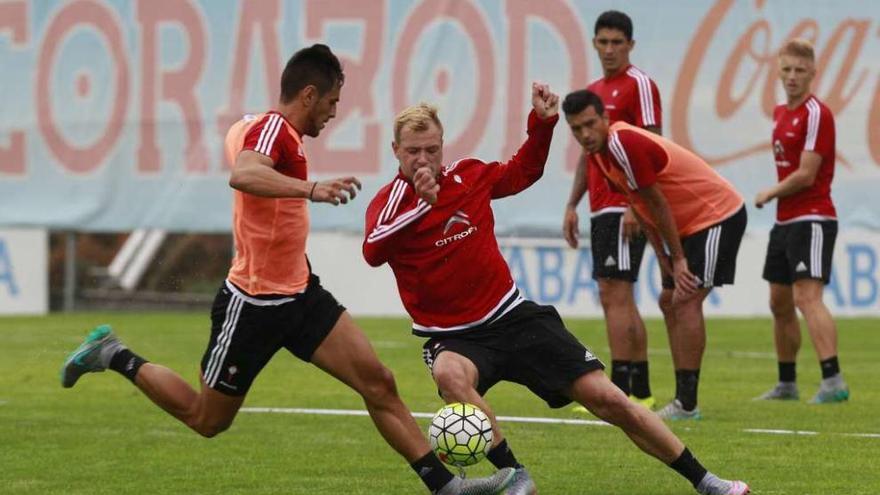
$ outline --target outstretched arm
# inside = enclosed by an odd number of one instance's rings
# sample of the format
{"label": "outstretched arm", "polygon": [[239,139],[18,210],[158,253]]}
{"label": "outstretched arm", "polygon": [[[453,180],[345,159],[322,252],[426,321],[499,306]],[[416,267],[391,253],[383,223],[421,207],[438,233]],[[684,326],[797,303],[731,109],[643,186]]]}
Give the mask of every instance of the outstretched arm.
{"label": "outstretched arm", "polygon": [[336,205],[345,204],[356,196],[361,187],[360,181],[354,177],[345,177],[318,182],[314,181],[306,181],[285,175],[275,170],[273,160],[268,156],[254,151],[244,150],[237,157],[230,176],[229,183],[230,187],[243,192],[262,197],[281,198],[306,198],[315,202],[324,202]]}
{"label": "outstretched arm", "polygon": [[551,143],[553,130],[558,120],[559,97],[550,91],[549,86],[537,83],[532,83],[532,100],[533,110],[528,117],[527,138],[515,155],[508,162],[496,165],[493,173],[494,183],[492,191],[492,198],[499,198],[515,194],[527,188],[542,176]]}

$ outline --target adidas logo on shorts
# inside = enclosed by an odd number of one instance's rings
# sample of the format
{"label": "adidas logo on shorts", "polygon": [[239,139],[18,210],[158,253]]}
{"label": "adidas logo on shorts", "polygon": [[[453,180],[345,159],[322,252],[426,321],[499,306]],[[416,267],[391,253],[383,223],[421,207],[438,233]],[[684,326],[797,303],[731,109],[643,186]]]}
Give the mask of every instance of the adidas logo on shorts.
{"label": "adidas logo on shorts", "polygon": [[609,255],[604,264],[606,265],[604,266],[615,266],[617,263],[615,259],[611,256]]}
{"label": "adidas logo on shorts", "polygon": [[798,263],[798,264],[796,267],[796,272],[803,272],[807,271],[807,268],[804,262],[802,261]]}

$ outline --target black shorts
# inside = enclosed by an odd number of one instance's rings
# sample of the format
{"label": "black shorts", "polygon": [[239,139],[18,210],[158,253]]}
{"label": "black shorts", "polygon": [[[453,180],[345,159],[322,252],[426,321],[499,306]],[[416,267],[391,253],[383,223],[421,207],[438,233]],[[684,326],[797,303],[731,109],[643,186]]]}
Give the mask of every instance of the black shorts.
{"label": "black shorts", "polygon": [[833,252],[838,231],[838,224],[836,220],[825,220],[823,221],[799,221],[788,224],[776,225],[771,229],[763,274],[763,278],[772,283],[791,285],[794,281],[802,279],[817,279],[827,285],[830,281],[832,266]]}
{"label": "black shorts", "polygon": [[593,263],[592,277],[597,280],[603,278],[617,279],[632,282],[637,281],[639,271],[646,244],[646,238],[640,235],[630,242],[623,234],[623,212],[608,212],[597,215],[591,219],[591,248]]}
{"label": "black shorts", "polygon": [[451,351],[466,357],[474,363],[479,373],[478,394],[483,395],[498,382],[504,380],[524,385],[553,408],[563,407],[572,401],[567,395],[569,386],[578,378],[591,371],[604,369],[604,365],[566,329],[556,309],[551,306],[541,306],[525,300],[497,321],[486,327],[470,332],[448,337],[433,337],[426,342],[423,348],[423,358],[430,369],[435,360],[442,351]]}
{"label": "black shorts", "polygon": [[308,363],[316,350],[335,325],[345,308],[338,303],[331,293],[322,288],[318,277],[311,274],[306,291],[292,296],[273,296],[268,298],[250,296],[228,282],[221,286],[215,298],[211,314],[212,324],[210,340],[201,362],[202,377],[207,385],[213,389],[230,396],[240,396],[245,395],[255,378],[276,352],[283,348]]}
{"label": "black shorts", "polygon": [[[687,260],[689,270],[700,280],[699,287],[708,289],[734,283],[736,268],[736,261],[738,252],[747,222],[747,213],[744,205],[739,211],[725,220],[708,228],[681,239],[682,247]],[[663,277],[662,286],[666,289],[674,289],[674,282],[671,277]]]}

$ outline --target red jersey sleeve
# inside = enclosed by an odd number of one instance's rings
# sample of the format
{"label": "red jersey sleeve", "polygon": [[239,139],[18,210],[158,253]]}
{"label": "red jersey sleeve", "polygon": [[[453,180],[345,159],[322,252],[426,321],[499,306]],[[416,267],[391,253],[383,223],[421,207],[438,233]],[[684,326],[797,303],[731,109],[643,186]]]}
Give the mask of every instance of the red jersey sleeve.
{"label": "red jersey sleeve", "polygon": [[633,191],[653,185],[657,180],[657,174],[666,164],[666,154],[660,145],[636,132],[623,130],[616,132],[611,132],[608,136],[608,147],[614,159],[614,164],[623,170],[627,179],[627,186]]}
{"label": "red jersey sleeve", "polygon": [[833,116],[827,107],[817,105],[818,111],[808,110],[806,137],[804,147],[804,151],[813,151],[817,153],[825,159],[830,159],[834,157],[835,151],[835,124]]}
{"label": "red jersey sleeve", "polygon": [[298,145],[284,128],[283,118],[280,114],[270,113],[265,115],[261,121],[250,128],[245,136],[242,150],[249,150],[257,152],[270,157],[276,164],[280,162],[286,148],[296,149]]}
{"label": "red jersey sleeve", "polygon": [[407,234],[407,227],[415,224],[431,209],[430,205],[416,195],[409,183],[399,177],[395,181],[381,189],[369,204],[366,214],[365,237],[362,248],[364,259],[372,266],[380,266],[389,261],[401,243],[396,242],[399,236]]}
{"label": "red jersey sleeve", "polygon": [[508,162],[502,163],[495,162],[486,166],[490,167],[490,179],[493,183],[492,188],[492,199],[500,198],[518,193],[527,188],[539,179],[543,174],[544,168],[549,152],[554,127],[559,119],[558,115],[545,119],[539,118],[533,110],[528,117],[527,131],[528,137],[516,153]]}
{"label": "red jersey sleeve", "polygon": [[651,127],[662,127],[662,111],[659,91],[657,86],[654,81],[643,75],[644,79],[639,81],[638,86],[638,92],[639,98],[635,101],[636,113],[635,111],[636,119],[634,125],[644,128]]}

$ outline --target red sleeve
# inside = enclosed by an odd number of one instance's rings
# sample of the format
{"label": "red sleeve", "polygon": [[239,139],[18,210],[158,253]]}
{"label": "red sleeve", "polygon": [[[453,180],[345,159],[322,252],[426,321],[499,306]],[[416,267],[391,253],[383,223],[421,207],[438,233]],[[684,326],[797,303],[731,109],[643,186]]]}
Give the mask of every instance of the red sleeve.
{"label": "red sleeve", "polygon": [[271,113],[265,116],[260,122],[250,128],[245,136],[242,150],[251,150],[269,156],[276,164],[280,162],[285,148],[290,147],[294,149],[298,147],[295,141],[285,129],[283,119],[279,114]]}
{"label": "red sleeve", "polygon": [[507,163],[500,163],[496,162],[488,165],[491,169],[492,185],[492,199],[500,198],[518,193],[527,188],[539,179],[543,174],[544,168],[549,152],[554,127],[559,119],[558,115],[545,119],[539,118],[533,110],[528,117],[527,132],[528,136],[515,155]]}
{"label": "red sleeve", "polygon": [[614,159],[613,163],[624,171],[627,178],[627,184],[632,191],[653,185],[657,180],[657,173],[666,165],[666,154],[660,145],[656,143],[651,139],[633,131],[624,130],[608,133],[608,145]]}
{"label": "red sleeve", "polygon": [[389,261],[394,254],[396,247],[401,244],[395,240],[408,231],[407,227],[414,225],[431,209],[430,205],[417,196],[410,184],[399,178],[380,190],[370,203],[366,211],[365,238],[362,248],[364,259],[372,266],[379,266]]}
{"label": "red sleeve", "polygon": [[810,122],[813,117],[812,111],[808,113],[807,133],[804,150],[816,152],[825,159],[833,158],[835,153],[835,122],[830,110],[825,107],[821,107],[820,111],[815,112],[817,123]]}
{"label": "red sleeve", "polygon": [[635,77],[637,84],[637,97],[634,103],[635,110],[634,113],[636,117],[633,125],[643,128],[650,127],[662,127],[662,111],[659,91],[657,85],[652,80],[642,73]]}

